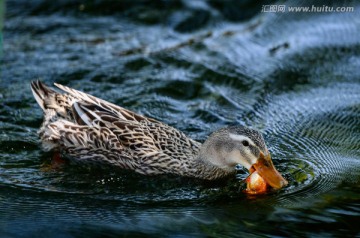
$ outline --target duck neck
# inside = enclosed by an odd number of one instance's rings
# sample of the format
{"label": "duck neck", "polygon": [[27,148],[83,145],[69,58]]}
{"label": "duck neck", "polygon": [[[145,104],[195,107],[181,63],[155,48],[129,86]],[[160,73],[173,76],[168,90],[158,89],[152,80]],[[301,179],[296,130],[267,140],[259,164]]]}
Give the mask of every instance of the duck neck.
{"label": "duck neck", "polygon": [[201,179],[210,180],[215,180],[224,178],[229,176],[235,174],[235,170],[229,170],[218,167],[210,163],[206,160],[202,158],[199,156],[192,160],[187,169],[185,176],[193,177]]}

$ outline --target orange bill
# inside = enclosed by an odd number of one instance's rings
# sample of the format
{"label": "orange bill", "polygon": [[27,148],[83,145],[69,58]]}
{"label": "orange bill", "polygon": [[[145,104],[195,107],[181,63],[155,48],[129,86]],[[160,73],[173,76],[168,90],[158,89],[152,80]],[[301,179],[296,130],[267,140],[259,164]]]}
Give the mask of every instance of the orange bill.
{"label": "orange bill", "polygon": [[276,189],[279,189],[288,184],[288,183],[276,169],[273,164],[269,153],[266,157],[261,151],[259,158],[256,163],[252,165],[252,167],[250,171],[251,172],[257,171],[260,176],[264,179],[267,184]]}

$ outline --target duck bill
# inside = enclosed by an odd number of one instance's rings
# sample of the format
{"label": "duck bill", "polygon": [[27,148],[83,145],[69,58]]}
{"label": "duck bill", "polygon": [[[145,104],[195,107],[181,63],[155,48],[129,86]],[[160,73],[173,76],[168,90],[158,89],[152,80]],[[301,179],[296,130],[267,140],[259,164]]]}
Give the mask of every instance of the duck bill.
{"label": "duck bill", "polygon": [[264,179],[267,184],[276,189],[279,189],[288,184],[288,183],[276,169],[273,164],[269,153],[265,156],[261,151],[260,155],[256,163],[252,165],[251,171],[249,172],[253,172],[256,170],[260,176]]}

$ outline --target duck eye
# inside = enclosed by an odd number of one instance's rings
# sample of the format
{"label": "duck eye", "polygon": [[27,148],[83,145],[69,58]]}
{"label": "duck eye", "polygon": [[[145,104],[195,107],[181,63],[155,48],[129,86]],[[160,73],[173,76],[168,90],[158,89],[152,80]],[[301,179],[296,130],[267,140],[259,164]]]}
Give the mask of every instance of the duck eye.
{"label": "duck eye", "polygon": [[245,141],[242,141],[242,144],[245,146],[249,146],[249,142],[247,140],[243,140]]}

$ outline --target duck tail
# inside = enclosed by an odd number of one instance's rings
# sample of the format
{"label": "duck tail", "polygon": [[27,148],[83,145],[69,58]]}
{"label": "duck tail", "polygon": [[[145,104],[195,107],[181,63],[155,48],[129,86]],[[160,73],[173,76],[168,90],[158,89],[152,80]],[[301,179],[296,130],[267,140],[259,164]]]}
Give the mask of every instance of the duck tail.
{"label": "duck tail", "polygon": [[57,93],[57,92],[50,88],[40,81],[38,80],[31,82],[31,87],[33,95],[39,105],[43,110],[44,112],[47,107],[46,102],[45,104],[45,99],[54,94]]}

